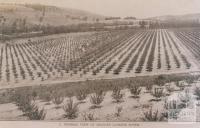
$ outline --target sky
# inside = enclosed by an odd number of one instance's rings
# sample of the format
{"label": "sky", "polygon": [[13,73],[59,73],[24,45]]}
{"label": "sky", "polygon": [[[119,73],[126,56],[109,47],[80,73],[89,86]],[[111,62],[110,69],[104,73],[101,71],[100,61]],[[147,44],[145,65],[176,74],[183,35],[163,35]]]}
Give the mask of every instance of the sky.
{"label": "sky", "polygon": [[130,16],[134,16],[138,18],[144,18],[157,16],[168,15],[177,15],[193,13],[200,13],[200,0],[0,0],[0,3],[33,3],[51,5],[62,7],[71,8],[88,11],[94,13],[100,14],[106,16],[118,16],[123,17]]}

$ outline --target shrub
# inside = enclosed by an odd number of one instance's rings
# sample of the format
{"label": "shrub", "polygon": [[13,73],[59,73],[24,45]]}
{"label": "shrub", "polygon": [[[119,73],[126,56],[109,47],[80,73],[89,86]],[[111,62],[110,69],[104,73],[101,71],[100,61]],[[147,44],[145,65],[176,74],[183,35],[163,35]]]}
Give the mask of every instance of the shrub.
{"label": "shrub", "polygon": [[165,89],[161,88],[154,88],[154,89],[151,94],[156,98],[156,101],[160,101],[162,99],[160,99],[163,95],[163,90]]}
{"label": "shrub", "polygon": [[11,99],[16,105],[17,106],[19,107],[17,108],[23,112],[26,112],[27,109],[29,109],[29,105],[31,104],[32,99],[31,95],[24,91],[16,91],[12,94]]}
{"label": "shrub", "polygon": [[83,113],[82,116],[84,121],[93,121],[97,118],[94,117],[94,113]]}
{"label": "shrub", "polygon": [[163,116],[159,114],[158,110],[154,111],[151,109],[153,108],[149,109],[149,111],[144,112],[144,116],[143,120],[146,121],[162,121],[163,120]]}
{"label": "shrub", "polygon": [[70,119],[76,119],[74,118],[78,117],[78,103],[73,103],[73,100],[70,98],[68,102],[63,106],[63,110],[65,111],[64,117]]}
{"label": "shrub", "polygon": [[146,92],[149,93],[150,93],[153,87],[151,84],[147,84],[146,87]]}
{"label": "shrub", "polygon": [[185,93],[180,93],[178,96],[180,100],[182,102],[181,106],[182,104],[182,108],[184,108],[188,106],[192,98],[190,94],[188,89],[187,89],[183,92]]}
{"label": "shrub", "polygon": [[143,109],[146,108],[144,109],[152,107],[152,104],[146,103],[147,104],[142,104],[142,107]]}
{"label": "shrub", "polygon": [[116,86],[113,90],[112,94],[112,98],[118,103],[121,101],[124,95],[122,94],[120,89],[117,87]]}
{"label": "shrub", "polygon": [[159,86],[163,86],[166,82],[166,78],[162,75],[159,75],[156,79],[155,77],[154,83]]}
{"label": "shrub", "polygon": [[194,91],[194,95],[198,96],[197,97],[197,100],[200,100],[200,88],[198,87],[196,87]]}
{"label": "shrub", "polygon": [[177,107],[178,105],[176,100],[172,100],[168,102],[166,101],[168,100],[165,100],[164,107],[164,109],[168,109],[166,110],[171,109],[177,109]]}
{"label": "shrub", "polygon": [[196,105],[198,107],[200,107],[200,102],[197,102]]}
{"label": "shrub", "polygon": [[169,85],[168,86],[167,84],[166,89],[169,93],[172,93],[175,89]]}
{"label": "shrub", "polygon": [[37,96],[38,96],[36,91],[34,91],[33,90],[32,95],[34,102],[37,98]]}
{"label": "shrub", "polygon": [[101,89],[100,91],[96,91],[95,93],[90,96],[90,102],[95,106],[93,107],[97,107],[103,102],[105,94]]}
{"label": "shrub", "polygon": [[57,109],[59,105],[63,102],[64,98],[61,94],[55,93],[52,95],[52,102],[56,105]]}
{"label": "shrub", "polygon": [[31,103],[33,104],[30,104],[30,112],[29,110],[26,114],[29,118],[31,120],[44,120],[45,116],[46,116],[46,112],[45,112],[44,108],[40,110],[39,110],[38,106],[35,105],[35,103]]}
{"label": "shrub", "polygon": [[162,113],[163,117],[168,118],[168,113],[170,109],[176,109],[177,105],[175,100],[167,102],[167,100],[165,100],[164,107],[164,109]]}
{"label": "shrub", "polygon": [[77,90],[76,95],[77,100],[82,101],[86,99],[88,94],[89,93],[85,90]]}
{"label": "shrub", "polygon": [[34,100],[33,100],[31,95],[27,93],[20,91],[19,92],[15,92],[13,96],[13,100],[15,103],[17,107],[18,105],[18,109],[22,111],[24,116],[26,116],[31,120],[44,120],[44,119],[46,115],[46,113],[44,109],[39,110],[38,106],[36,105]]}
{"label": "shrub", "polygon": [[187,77],[189,78],[185,78],[187,79],[185,80],[188,85],[192,85],[190,84],[194,83],[195,79],[195,77]]}
{"label": "shrub", "polygon": [[165,109],[162,113],[163,117],[165,117],[167,119],[171,118],[170,119],[174,118],[172,119],[177,119],[179,112],[181,111],[180,106],[177,102],[176,100],[172,100],[168,102],[166,101],[165,100],[164,109]]}
{"label": "shrub", "polygon": [[179,82],[180,81],[176,81],[176,86],[180,88],[180,91],[184,90],[185,86],[184,84]]}
{"label": "shrub", "polygon": [[50,104],[50,100],[51,102],[53,97],[54,92],[53,89],[49,88],[45,87],[47,86],[42,86],[41,88],[40,86],[38,93],[38,97],[45,102],[47,102],[46,105],[49,105]]}
{"label": "shrub", "polygon": [[137,85],[133,86],[130,86],[129,89],[134,98],[138,98],[140,93],[141,93],[141,87],[140,87]]}
{"label": "shrub", "polygon": [[123,107],[119,106],[121,107],[116,107],[116,111],[115,116],[119,117],[120,116],[123,109]]}
{"label": "shrub", "polygon": [[44,100],[49,103],[52,99],[51,93],[45,93],[43,97]]}

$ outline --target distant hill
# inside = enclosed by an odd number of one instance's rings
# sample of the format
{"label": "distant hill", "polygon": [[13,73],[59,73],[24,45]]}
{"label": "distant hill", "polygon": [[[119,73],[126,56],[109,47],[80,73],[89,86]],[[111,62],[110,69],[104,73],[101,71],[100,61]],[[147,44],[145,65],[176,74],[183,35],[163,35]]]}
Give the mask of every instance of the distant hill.
{"label": "distant hill", "polygon": [[191,20],[200,20],[200,13],[195,13],[197,14],[192,14],[178,15],[168,15],[155,17],[147,18],[147,19],[151,20],[155,20],[168,21],[179,20],[183,21],[186,20],[184,21]]}
{"label": "distant hill", "polygon": [[57,6],[51,6],[35,4],[25,4],[27,5],[19,4],[0,4],[0,19],[2,16],[6,18],[6,20],[5,24],[10,25],[14,23],[15,22],[19,23],[21,21],[26,22],[27,25],[36,25],[34,24],[41,25],[47,25],[47,24],[55,26],[64,25],[74,24],[81,23],[95,22],[95,21],[104,19],[104,16],[99,15],[84,11],[74,9],[55,7]]}

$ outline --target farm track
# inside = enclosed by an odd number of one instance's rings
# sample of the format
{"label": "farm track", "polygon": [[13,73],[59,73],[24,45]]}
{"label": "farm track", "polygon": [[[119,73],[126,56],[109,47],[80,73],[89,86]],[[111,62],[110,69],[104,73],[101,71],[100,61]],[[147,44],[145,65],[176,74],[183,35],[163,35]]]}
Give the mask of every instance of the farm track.
{"label": "farm track", "polygon": [[[80,33],[72,35],[63,35],[58,38],[49,38],[51,37],[40,39],[41,38],[33,39],[28,41],[23,39],[15,41],[12,41],[0,44],[0,88],[4,88],[20,86],[38,85],[42,83],[46,84],[58,82],[68,82],[98,79],[114,79],[126,77],[130,77],[152,75],[166,74],[183,73],[187,73],[199,71],[199,66],[195,59],[191,59],[193,55],[197,58],[200,58],[199,44],[200,38],[200,32],[177,31],[164,29],[155,29],[153,30],[131,30],[117,31],[93,33],[86,33],[84,34]],[[189,49],[186,53],[184,50]]]}

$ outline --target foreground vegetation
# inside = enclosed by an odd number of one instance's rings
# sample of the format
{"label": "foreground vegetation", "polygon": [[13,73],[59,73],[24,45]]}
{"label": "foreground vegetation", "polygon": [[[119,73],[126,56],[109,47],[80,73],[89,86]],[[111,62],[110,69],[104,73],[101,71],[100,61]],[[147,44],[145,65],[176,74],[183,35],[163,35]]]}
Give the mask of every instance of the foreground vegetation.
{"label": "foreground vegetation", "polygon": [[[94,115],[98,109],[102,109],[110,106],[105,106],[105,102],[116,104],[115,113],[113,113],[113,116],[122,120],[121,116],[124,111],[124,107],[126,107],[122,105],[126,103],[131,104],[131,102],[126,100],[133,100],[136,104],[135,108],[142,107],[143,117],[140,117],[140,120],[147,121],[167,121],[168,117],[168,111],[169,107],[174,107],[179,106],[180,111],[188,106],[191,99],[188,99],[189,94],[187,90],[192,85],[194,85],[196,81],[198,81],[199,76],[193,76],[184,74],[180,75],[144,77],[128,79],[114,80],[89,81],[82,83],[68,83],[60,85],[43,86],[35,87],[28,87],[3,90],[1,92],[1,104],[14,103],[23,114],[21,115],[29,120],[45,120],[45,116],[49,114],[45,106],[52,105],[54,104],[55,111],[63,110],[63,115],[59,118],[74,120],[74,119],[92,121],[99,119]],[[176,92],[181,94],[179,98],[181,103],[175,100],[171,101],[165,99]],[[90,111],[80,112],[80,107],[86,103],[88,106]],[[199,98],[199,88],[195,87],[193,95],[197,95],[197,101]],[[155,108],[154,104],[164,104],[159,107]],[[174,83],[176,85],[169,87],[170,83]],[[146,100],[146,98],[148,103],[143,103],[142,100]],[[146,85],[152,85],[151,89]],[[127,94],[127,88],[131,95]],[[143,95],[149,95],[148,98],[146,97]],[[41,105],[42,102],[45,102],[45,104]],[[92,109],[93,113],[90,113]],[[163,112],[162,108],[165,110]]]}

